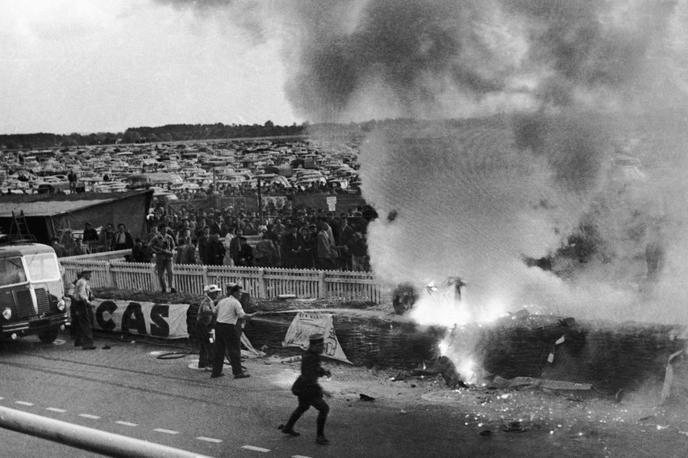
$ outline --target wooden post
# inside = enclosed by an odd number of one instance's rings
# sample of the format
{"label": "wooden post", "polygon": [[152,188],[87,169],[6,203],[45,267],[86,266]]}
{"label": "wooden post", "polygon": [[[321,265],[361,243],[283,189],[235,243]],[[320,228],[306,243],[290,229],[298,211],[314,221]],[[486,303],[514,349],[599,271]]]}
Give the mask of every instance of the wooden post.
{"label": "wooden post", "polygon": [[320,270],[322,271],[319,271],[319,281],[318,294],[318,298],[322,299],[327,297],[327,286],[325,280],[325,271]]}
{"label": "wooden post", "polygon": [[111,268],[112,268],[111,263],[110,261],[106,261],[105,272],[106,270],[106,275],[108,279],[108,286],[112,287],[117,288],[117,283],[114,275]]}
{"label": "wooden post", "polygon": [[156,263],[151,263],[150,265],[151,285],[151,290],[159,290],[161,286],[158,284],[156,272]]}
{"label": "wooden post", "polygon": [[258,273],[258,277],[259,297],[262,298],[267,298],[267,286],[266,284],[264,268],[259,268]]}
{"label": "wooden post", "polygon": [[204,287],[209,284],[208,269],[206,265],[203,265],[202,269],[203,283],[201,287],[201,289],[202,291]]}

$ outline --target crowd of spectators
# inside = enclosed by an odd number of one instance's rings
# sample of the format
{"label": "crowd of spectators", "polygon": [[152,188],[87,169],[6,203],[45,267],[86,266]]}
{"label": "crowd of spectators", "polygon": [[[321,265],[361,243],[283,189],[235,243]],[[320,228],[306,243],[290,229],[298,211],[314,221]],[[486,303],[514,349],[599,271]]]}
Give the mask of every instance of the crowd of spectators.
{"label": "crowd of spectators", "polygon": [[135,262],[150,262],[152,258],[151,240],[160,233],[167,234],[174,242],[174,262],[180,264],[191,264],[247,266],[366,271],[370,269],[366,238],[366,230],[370,215],[362,208],[352,209],[347,212],[337,214],[319,209],[306,208],[294,209],[288,206],[264,215],[232,208],[199,210],[185,207],[175,209],[158,206],[148,217],[148,234],[134,241],[131,258]]}
{"label": "crowd of spectators", "polygon": [[[298,193],[320,193],[337,194],[342,193],[360,195],[360,188],[343,189],[337,182],[329,182],[325,183],[313,182],[301,186],[291,187],[287,187],[279,183],[263,184],[260,187],[260,193],[264,196],[291,196]],[[230,196],[256,196],[258,193],[258,189],[248,184],[244,184],[234,185],[233,184],[222,184],[210,185],[207,189],[187,190],[175,191],[175,193],[180,200],[197,200],[204,199],[211,195]],[[172,192],[170,185],[162,188],[167,189]]]}
{"label": "crowd of spectators", "polygon": [[86,222],[80,237],[76,237],[71,229],[63,230],[60,236],[52,238],[51,245],[54,249],[58,257],[78,255],[89,253],[108,251],[131,249],[134,247],[134,238],[123,223],[119,223],[116,230],[113,224],[109,223],[102,227],[99,232],[91,223]]}

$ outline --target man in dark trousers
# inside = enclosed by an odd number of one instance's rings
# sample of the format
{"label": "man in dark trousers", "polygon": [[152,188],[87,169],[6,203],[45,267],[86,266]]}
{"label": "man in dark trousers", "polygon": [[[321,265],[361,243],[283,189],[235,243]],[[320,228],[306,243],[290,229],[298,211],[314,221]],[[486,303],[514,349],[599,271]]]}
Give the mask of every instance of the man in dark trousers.
{"label": "man in dark trousers", "polygon": [[228,285],[228,296],[219,301],[216,308],[215,341],[213,365],[211,378],[215,378],[223,376],[223,365],[226,352],[229,357],[232,370],[235,379],[248,378],[249,374],[243,372],[241,364],[241,319],[253,315],[245,313],[239,299],[241,296],[241,285]]}
{"label": "man in dark trousers", "polygon": [[196,324],[196,336],[199,340],[200,347],[198,368],[208,368],[212,365],[214,360],[213,355],[213,346],[210,341],[211,331],[214,324],[216,304],[221,288],[217,285],[213,284],[205,287],[204,290],[205,295],[199,306]]}
{"label": "man in dark trousers", "polygon": [[91,304],[92,296],[89,283],[91,275],[91,270],[85,270],[79,273],[74,288],[73,300],[71,305],[71,309],[73,316],[72,326],[76,326],[74,335],[75,339],[75,346],[81,345],[84,350],[90,350],[95,349],[93,337],[93,322],[94,318],[92,305]]}
{"label": "man in dark trousers", "polygon": [[149,243],[150,250],[155,256],[156,270],[161,287],[163,292],[166,292],[169,283],[171,293],[176,293],[173,283],[173,276],[172,261],[175,249],[175,244],[174,240],[170,235],[166,233],[166,224],[160,224],[156,233]]}
{"label": "man in dark trousers", "polygon": [[291,390],[298,398],[298,406],[291,415],[286,425],[281,427],[282,433],[294,436],[300,435],[293,428],[298,419],[312,406],[318,410],[317,425],[317,435],[316,444],[325,445],[329,443],[324,434],[324,427],[329,410],[329,406],[323,399],[323,391],[317,380],[322,376],[331,376],[330,371],[322,368],[320,362],[320,356],[324,349],[324,336],[320,334],[314,334],[309,337],[309,347],[303,355],[301,363],[301,374],[294,383]]}

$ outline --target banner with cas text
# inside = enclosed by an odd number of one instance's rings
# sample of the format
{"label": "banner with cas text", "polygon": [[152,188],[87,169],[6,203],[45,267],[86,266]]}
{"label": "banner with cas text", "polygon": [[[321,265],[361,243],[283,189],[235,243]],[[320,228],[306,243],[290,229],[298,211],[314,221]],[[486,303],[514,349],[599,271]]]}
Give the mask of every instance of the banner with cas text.
{"label": "banner with cas text", "polygon": [[322,334],[324,337],[324,353],[321,355],[327,357],[351,364],[338,341],[335,332],[333,322],[332,315],[318,312],[299,312],[292,321],[288,329],[282,344],[285,347],[298,347],[305,350],[309,347],[309,339],[312,334]]}
{"label": "banner with cas text", "polygon": [[147,302],[143,302],[119,300],[101,300],[97,299],[93,301],[94,305],[95,329],[135,334],[160,338],[173,339],[188,338],[187,319],[188,304],[158,304]]}

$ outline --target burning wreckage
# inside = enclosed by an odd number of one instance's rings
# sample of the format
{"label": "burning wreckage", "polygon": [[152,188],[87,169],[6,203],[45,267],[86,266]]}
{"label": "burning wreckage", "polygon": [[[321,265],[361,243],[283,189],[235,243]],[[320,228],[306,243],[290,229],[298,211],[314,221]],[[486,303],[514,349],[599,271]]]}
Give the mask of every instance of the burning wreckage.
{"label": "burning wreckage", "polygon": [[[674,366],[684,361],[688,334],[688,329],[679,326],[632,323],[602,323],[550,315],[532,314],[526,308],[514,313],[509,313],[489,323],[468,322],[445,329],[436,349],[434,366],[416,371],[417,373],[440,373],[449,388],[462,388],[477,386],[492,388],[512,388],[535,387],[552,390],[575,391],[587,390],[601,396],[613,397],[618,401],[623,394],[649,385],[661,387],[661,401],[665,401],[671,394]],[[460,277],[450,277],[444,282],[431,282],[419,290],[409,283],[400,284],[394,291],[393,302],[395,312],[400,315],[410,315],[418,301],[428,301],[437,305],[450,303],[461,309],[463,288],[467,286]]]}

